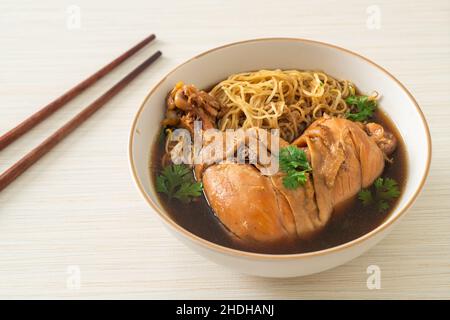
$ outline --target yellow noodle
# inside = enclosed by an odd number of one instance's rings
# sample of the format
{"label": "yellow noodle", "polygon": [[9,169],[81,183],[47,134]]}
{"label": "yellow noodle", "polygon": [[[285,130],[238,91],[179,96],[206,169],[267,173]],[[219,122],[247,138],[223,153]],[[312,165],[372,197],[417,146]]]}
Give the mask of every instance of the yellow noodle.
{"label": "yellow noodle", "polygon": [[344,99],[350,95],[355,93],[355,86],[347,80],[340,81],[322,72],[316,71],[282,70],[259,70],[261,71],[234,74],[214,87],[209,93],[219,100],[224,108],[219,115],[219,126],[220,130],[256,127],[268,129],[280,129],[280,136],[289,142],[293,141],[297,137],[315,120],[326,114],[332,116],[341,117],[349,110]]}

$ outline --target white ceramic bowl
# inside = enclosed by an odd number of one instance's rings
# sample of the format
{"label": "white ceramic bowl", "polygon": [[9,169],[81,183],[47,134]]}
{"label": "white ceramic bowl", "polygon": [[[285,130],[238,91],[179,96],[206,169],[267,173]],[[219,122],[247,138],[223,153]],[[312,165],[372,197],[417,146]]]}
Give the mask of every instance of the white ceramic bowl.
{"label": "white ceramic bowl", "polygon": [[[159,215],[172,233],[185,244],[202,255],[217,263],[247,274],[269,277],[289,277],[313,274],[342,264],[362,254],[386,236],[411,206],[422,188],[428,173],[431,157],[431,140],[428,127],[422,112],[413,97],[402,84],[383,68],[357,54],[333,45],[302,39],[273,38],[244,41],[223,46],[206,52],[191,59],[174,69],[155,86],[145,99],[138,111],[132,125],[129,146],[129,155],[132,174],[139,190],[154,212]],[[165,97],[178,81],[195,84],[198,88],[207,88],[234,73],[275,68],[288,69],[320,69],[339,79],[351,79],[362,92],[378,91],[382,94],[381,107],[395,123],[404,140],[407,151],[409,168],[406,185],[396,208],[383,224],[367,234],[350,242],[331,248],[310,253],[281,255],[258,254],[240,251],[221,246],[198,237],[176,224],[164,210],[152,185],[148,167],[151,148],[158,134],[165,107]]]}

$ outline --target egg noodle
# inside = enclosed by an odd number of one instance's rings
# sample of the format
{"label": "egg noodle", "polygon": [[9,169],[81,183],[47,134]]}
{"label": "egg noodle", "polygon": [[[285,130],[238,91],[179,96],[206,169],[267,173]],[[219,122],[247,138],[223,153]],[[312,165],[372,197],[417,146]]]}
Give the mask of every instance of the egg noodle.
{"label": "egg noodle", "polygon": [[280,129],[280,137],[291,143],[296,138],[315,120],[326,114],[330,116],[343,117],[349,108],[345,102],[345,98],[355,93],[355,86],[347,80],[338,80],[322,72],[315,71],[282,70],[276,69],[234,74],[216,85],[209,93],[221,102],[223,107],[219,115],[218,126],[220,130],[257,127],[268,129]]}

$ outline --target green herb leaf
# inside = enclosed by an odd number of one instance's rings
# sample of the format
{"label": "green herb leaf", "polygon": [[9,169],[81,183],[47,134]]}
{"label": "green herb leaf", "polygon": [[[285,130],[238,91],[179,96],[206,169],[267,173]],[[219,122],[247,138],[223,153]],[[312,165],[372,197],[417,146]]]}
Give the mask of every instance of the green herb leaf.
{"label": "green herb leaf", "polygon": [[305,184],[307,180],[308,176],[308,172],[311,171],[311,167],[307,159],[306,153],[303,150],[291,145],[280,150],[279,158],[279,162],[281,170],[287,174],[283,178],[283,185],[288,189],[295,189]]}
{"label": "green herb leaf", "polygon": [[166,184],[167,179],[163,176],[158,176],[156,179],[156,186],[157,192],[164,193],[168,194],[169,192],[168,188],[167,187],[167,182]]}
{"label": "green herb leaf", "polygon": [[358,195],[358,199],[361,200],[364,206],[375,204],[380,212],[384,212],[389,208],[390,204],[394,199],[399,197],[400,191],[398,187],[398,183],[393,179],[389,178],[384,178],[378,177],[374,182],[374,183],[370,189],[364,189],[360,191]]}
{"label": "green herb leaf", "polygon": [[283,179],[283,185],[288,189],[295,189],[305,184],[307,180],[307,173],[304,171],[290,171]]}
{"label": "green herb leaf", "polygon": [[361,200],[364,206],[367,206],[373,203],[374,200],[372,195],[371,191],[367,189],[364,189],[360,191],[358,195],[358,199]]}
{"label": "green herb leaf", "polygon": [[201,195],[203,189],[201,182],[195,182],[191,171],[185,164],[174,164],[165,167],[156,179],[156,188],[157,192],[168,194],[169,198],[175,198],[185,202],[190,202],[192,199]]}
{"label": "green herb leaf", "polygon": [[387,178],[384,179],[380,178],[378,179],[382,181],[376,186],[377,195],[380,199],[389,200],[396,198],[400,195],[400,191],[399,191],[397,182],[393,179]]}
{"label": "green herb leaf", "polygon": [[198,197],[201,196],[202,190],[203,190],[202,183],[198,182],[194,183],[188,183],[182,184],[175,194],[174,193],[174,197],[184,202],[190,202],[192,198]]}
{"label": "green herb leaf", "polygon": [[379,200],[377,204],[377,205],[379,212],[385,212],[389,207],[389,205],[387,201],[383,200]]}
{"label": "green herb leaf", "polygon": [[298,168],[306,170],[310,170],[311,169],[309,164],[307,158],[305,151],[296,147],[296,146],[291,145],[281,149],[280,152],[280,158],[279,156],[281,170],[285,172],[290,170],[294,170]]}
{"label": "green herb leaf", "polygon": [[348,112],[346,115],[347,119],[354,121],[361,121],[359,122],[365,121],[372,117],[377,107],[377,101],[371,99],[367,96],[361,96],[351,95],[345,99],[346,102],[350,107],[352,111]]}

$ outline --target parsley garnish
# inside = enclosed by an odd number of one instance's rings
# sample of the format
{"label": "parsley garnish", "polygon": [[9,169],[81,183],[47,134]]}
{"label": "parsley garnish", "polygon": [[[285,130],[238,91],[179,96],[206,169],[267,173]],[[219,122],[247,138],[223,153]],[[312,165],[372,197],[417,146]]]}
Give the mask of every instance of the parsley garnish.
{"label": "parsley garnish", "polygon": [[382,212],[386,211],[389,207],[392,200],[399,197],[400,193],[397,182],[393,179],[389,178],[380,178],[382,177],[376,179],[371,189],[364,189],[360,191],[358,195],[358,199],[361,200],[364,206],[377,205],[378,211]]}
{"label": "parsley garnish", "polygon": [[190,202],[194,198],[200,196],[202,192],[202,183],[198,182],[195,182],[191,171],[185,164],[174,164],[165,167],[156,179],[156,188],[157,192],[168,194],[169,198],[175,198],[180,200],[183,202]]}
{"label": "parsley garnish", "polygon": [[351,95],[345,99],[346,103],[351,107],[352,111],[346,114],[347,119],[354,121],[358,121],[361,122],[367,120],[372,117],[375,110],[377,106],[377,101],[369,98],[368,96],[361,96]]}
{"label": "parsley garnish", "polygon": [[311,167],[308,162],[307,157],[305,151],[296,147],[291,145],[280,150],[279,159],[280,167],[282,171],[287,174],[283,177],[283,185],[288,189],[295,189],[305,184],[307,180],[307,175],[310,170],[311,172]]}

